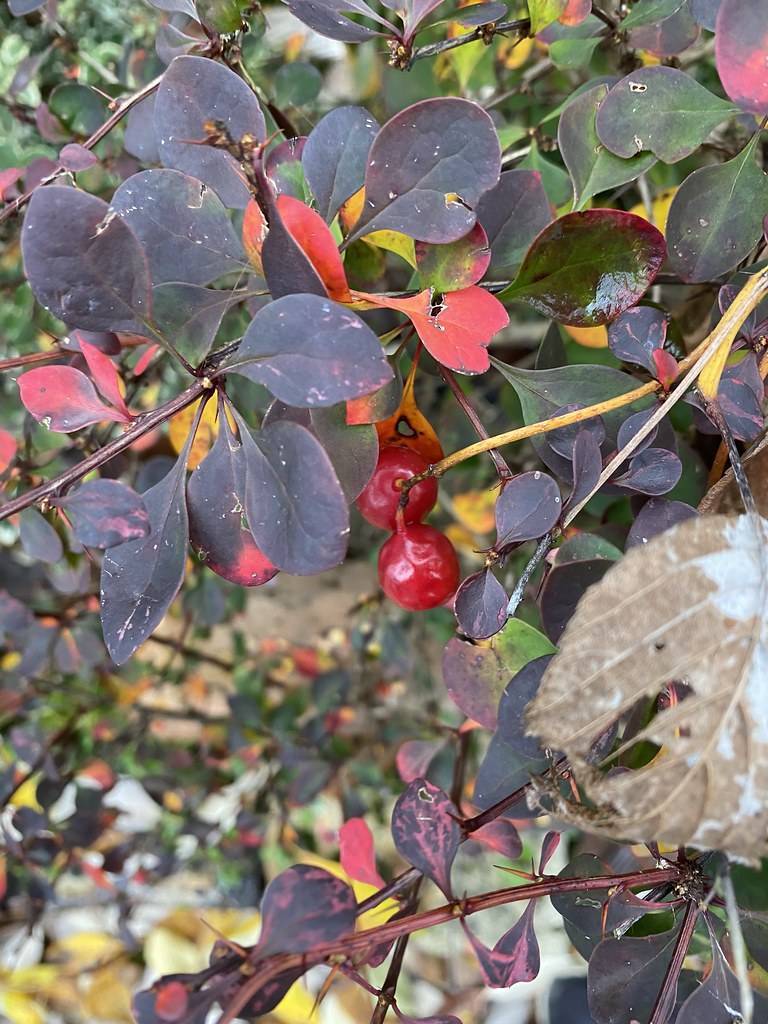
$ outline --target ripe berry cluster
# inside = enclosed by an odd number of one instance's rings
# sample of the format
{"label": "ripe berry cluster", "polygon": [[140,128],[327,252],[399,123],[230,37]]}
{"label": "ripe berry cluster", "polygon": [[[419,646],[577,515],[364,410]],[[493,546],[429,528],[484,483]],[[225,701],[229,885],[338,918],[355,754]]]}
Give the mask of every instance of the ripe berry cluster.
{"label": "ripe berry cluster", "polygon": [[386,595],[401,607],[411,610],[425,610],[442,604],[454,594],[459,582],[459,565],[454,547],[443,533],[422,521],[436,504],[438,487],[436,478],[430,477],[420,481],[408,490],[406,500],[401,503],[403,482],[426,471],[428,463],[416,450],[391,444],[382,448],[375,472],[356,502],[361,514],[374,525],[393,532],[380,551],[378,565],[379,581]]}

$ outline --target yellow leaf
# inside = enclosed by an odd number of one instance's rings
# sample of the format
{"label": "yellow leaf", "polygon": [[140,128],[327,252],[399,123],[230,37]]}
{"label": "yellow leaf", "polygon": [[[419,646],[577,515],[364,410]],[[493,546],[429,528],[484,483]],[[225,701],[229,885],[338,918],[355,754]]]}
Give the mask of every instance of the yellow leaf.
{"label": "yellow leaf", "polygon": [[569,336],[580,345],[590,348],[604,348],[608,347],[608,338],[606,326],[588,327],[582,328],[564,325],[564,329]]}
{"label": "yellow leaf", "polygon": [[[651,222],[664,234],[669,211],[677,189],[671,188],[660,193],[652,202],[652,209]],[[629,212],[648,219],[648,212],[644,203],[640,203],[632,207]]]}
{"label": "yellow leaf", "polygon": [[[322,857],[309,851],[296,847],[294,851],[297,863],[308,864],[319,867],[351,885],[358,903],[365,900],[378,891],[376,886],[350,879],[340,864]],[[364,913],[358,918],[359,930],[364,930],[383,923],[399,908],[397,902],[392,899],[386,899],[377,907]]]}
{"label": "yellow leaf", "polygon": [[374,247],[389,251],[401,257],[412,267],[416,267],[414,240],[402,233],[390,230],[379,230],[363,236],[362,240]]}
{"label": "yellow leaf", "polygon": [[105,933],[91,932],[78,932],[65,937],[52,944],[50,954],[52,960],[66,964],[67,969],[79,972],[92,969],[100,963],[113,959],[124,950],[123,943],[118,939]]}
{"label": "yellow leaf", "polygon": [[0,669],[7,672],[13,671],[20,663],[23,657],[20,652],[11,651],[0,657]]}
{"label": "yellow leaf", "polygon": [[[206,406],[199,425],[190,453],[188,468],[193,469],[199,464],[209,451],[218,432],[217,405],[216,401],[209,401]],[[198,405],[194,404],[184,409],[171,418],[169,422],[169,439],[175,452],[180,454],[185,444],[197,412]]]}
{"label": "yellow leaf", "polygon": [[160,925],[151,930],[146,938],[144,946],[144,959],[147,966],[154,974],[194,973],[203,969],[207,962],[203,949],[195,943],[166,927]]}
{"label": "yellow leaf", "polygon": [[13,1024],[45,1024],[45,1018],[42,1007],[30,996],[21,992],[0,989],[0,1014]]}
{"label": "yellow leaf", "polygon": [[495,504],[499,494],[496,490],[472,490],[453,496],[453,508],[460,524],[471,533],[483,535],[492,531],[495,525]]}
{"label": "yellow leaf", "polygon": [[353,226],[357,223],[362,212],[365,198],[365,188],[363,186],[347,200],[342,205],[339,211],[339,222],[345,234],[348,234]]}
{"label": "yellow leaf", "polygon": [[498,55],[502,62],[504,67],[511,70],[515,70],[521,68],[527,61],[534,47],[534,39],[527,37],[516,43],[514,40],[503,38],[498,49]]}
{"label": "yellow leaf", "polygon": [[26,807],[38,812],[42,812],[43,808],[39,803],[36,796],[37,787],[40,780],[40,773],[36,773],[24,781],[24,782],[16,791],[8,802],[15,807]]}
{"label": "yellow leaf", "polygon": [[281,1002],[276,1006],[272,1013],[282,1024],[307,1024],[318,1019],[318,1014],[313,1014],[314,1002],[314,997],[310,994],[301,980],[292,985]]}

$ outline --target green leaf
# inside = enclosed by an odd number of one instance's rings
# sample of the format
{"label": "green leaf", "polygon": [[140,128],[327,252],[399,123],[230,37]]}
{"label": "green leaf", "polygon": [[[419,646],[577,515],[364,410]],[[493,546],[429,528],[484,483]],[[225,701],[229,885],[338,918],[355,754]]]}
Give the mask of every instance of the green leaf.
{"label": "green leaf", "polygon": [[528,0],[529,15],[531,22],[531,35],[535,35],[557,20],[564,11],[567,5],[567,0]]}
{"label": "green leaf", "polygon": [[768,210],[768,177],[755,162],[755,152],[759,136],[758,132],[740,154],[725,163],[701,168],[693,172],[681,185],[672,202],[666,227],[671,267],[682,279],[689,282],[700,282],[712,280],[732,269],[749,253],[762,237],[764,216]]}
{"label": "green leaf", "polygon": [[533,242],[514,281],[498,296],[503,300],[523,301],[542,313],[562,323],[577,326],[595,326],[607,323],[636,303],[653,281],[667,253],[663,235],[645,219],[633,214],[607,209],[596,209],[567,214],[546,227]]}
{"label": "green leaf", "polygon": [[660,21],[675,14],[684,4],[687,0],[641,0],[631,10],[621,23],[622,31]]}
{"label": "green leaf", "polygon": [[517,167],[539,172],[544,189],[551,203],[558,208],[569,202],[571,195],[571,183],[568,174],[561,168],[547,160],[543,157],[536,142],[532,140],[529,154]]}
{"label": "green leaf", "polygon": [[299,61],[282,64],[276,74],[274,80],[275,100],[279,106],[301,106],[312,102],[317,96],[322,86],[322,75],[314,65]]}
{"label": "green leaf", "polygon": [[549,55],[553,63],[559,68],[564,69],[577,68],[588,64],[592,57],[595,50],[602,40],[597,38],[589,39],[565,39],[557,40],[550,45]]}
{"label": "green leaf", "polygon": [[570,103],[561,116],[558,132],[559,150],[573,181],[575,209],[581,209],[593,195],[603,192],[635,179],[655,163],[657,159],[650,153],[639,154],[628,159],[617,157],[603,146],[598,137],[595,125],[596,115],[600,105],[608,93],[608,86],[601,84],[582,94]]}

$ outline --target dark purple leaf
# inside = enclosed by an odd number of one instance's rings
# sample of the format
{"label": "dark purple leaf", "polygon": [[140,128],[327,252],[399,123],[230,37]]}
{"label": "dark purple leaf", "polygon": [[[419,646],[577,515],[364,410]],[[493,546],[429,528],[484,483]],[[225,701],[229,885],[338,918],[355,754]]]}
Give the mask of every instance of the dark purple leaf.
{"label": "dark purple leaf", "polygon": [[134,996],[132,1003],[132,1010],[137,1024],[204,1024],[217,997],[216,990],[196,990],[195,985],[199,982],[195,974],[175,974],[161,978],[148,989],[141,991]]}
{"label": "dark purple leaf", "polygon": [[[759,434],[763,427],[764,418],[762,408],[764,393],[764,383],[761,378],[754,353],[750,353],[734,365],[727,366],[723,373],[718,390],[717,401],[721,411],[735,437],[740,440],[751,441]],[[706,405],[695,391],[684,399],[691,405],[706,414]],[[710,425],[710,421],[702,416],[700,427],[714,433],[719,433],[717,428]]]}
{"label": "dark purple leaf", "polygon": [[0,590],[0,642],[18,641],[20,635],[33,625],[34,617],[30,609],[23,603],[4,591]]}
{"label": "dark purple leaf", "polygon": [[664,347],[669,319],[668,315],[653,307],[647,306],[636,306],[624,312],[608,326],[608,341],[610,349],[618,359],[645,367],[652,375],[656,375],[656,368],[653,358],[653,351]]}
{"label": "dark purple leaf", "polygon": [[36,508],[31,507],[22,511],[19,518],[19,531],[22,548],[27,555],[32,559],[50,563],[56,563],[62,558],[63,550],[61,539],[54,528]]}
{"label": "dark purple leaf", "polygon": [[561,156],[569,172],[573,184],[575,209],[581,209],[592,196],[617,187],[635,179],[650,168],[656,161],[652,153],[638,154],[629,159],[621,159],[600,144],[595,125],[596,113],[610,90],[606,84],[599,84],[576,97],[568,103],[559,120],[558,133],[558,144]]}
{"label": "dark purple leaf", "polygon": [[473,639],[485,639],[495,634],[506,624],[508,596],[503,586],[488,568],[466,578],[459,587],[454,600],[454,610],[460,630],[467,636]]}
{"label": "dark purple leaf", "polygon": [[440,4],[443,0],[406,0],[404,7],[404,39],[409,42],[415,34],[419,26]]}
{"label": "dark purple leaf", "polygon": [[377,336],[357,315],[328,299],[306,294],[281,298],[260,309],[227,368],[267,387],[279,399],[289,405],[304,407],[330,406],[345,400],[372,393],[392,379],[393,374]]}
{"label": "dark purple leaf", "polygon": [[160,623],[178,592],[184,579],[188,544],[188,519],[185,495],[186,464],[192,439],[191,434],[171,471],[143,495],[151,529],[147,536],[108,550],[103,559],[101,574],[101,619],[105,644],[114,663],[124,664]]}
{"label": "dark purple leaf", "polygon": [[181,13],[186,15],[194,20],[198,20],[197,12],[193,0],[149,0],[151,6],[163,11],[175,13]]}
{"label": "dark purple leaf", "polygon": [[215,193],[199,180],[174,170],[162,168],[144,171],[130,177],[115,192],[110,206],[131,229],[142,244],[147,255],[152,283],[157,285],[167,282],[185,282],[202,286],[231,271],[242,270],[247,263],[240,241],[233,229],[225,208]]}
{"label": "dark purple leaf", "polygon": [[629,41],[632,46],[647,51],[657,57],[671,57],[680,54],[698,39],[700,32],[700,27],[691,14],[687,3],[683,3],[670,17],[662,18],[629,32]]}
{"label": "dark purple leaf", "polygon": [[[549,431],[546,436],[550,447],[559,455],[567,459],[573,459],[574,447],[579,436],[585,433],[589,435],[594,446],[599,449],[606,437],[605,426],[600,416]],[[583,408],[580,403],[572,403],[556,410],[553,416],[559,416]]]}
{"label": "dark purple leaf", "polygon": [[561,840],[561,833],[554,831],[550,831],[545,836],[542,842],[538,872],[539,877],[543,875],[547,865],[558,848]]}
{"label": "dark purple leaf", "polygon": [[414,780],[397,800],[392,815],[391,830],[396,848],[405,860],[435,882],[447,898],[452,898],[450,875],[453,862],[462,838],[462,831],[456,819],[460,815],[454,804],[442,790],[423,778]]}
{"label": "dark purple leaf", "polygon": [[341,564],[346,552],[349,529],[349,517],[347,503],[330,459],[321,444],[308,429],[292,422],[277,422],[254,435],[239,416],[235,416],[246,464],[246,482],[245,505],[247,519],[257,545],[275,566],[294,575],[312,575]]}
{"label": "dark purple leaf", "polygon": [[556,564],[547,575],[539,595],[539,607],[544,628],[547,635],[554,644],[558,642],[578,603],[588,588],[600,580],[612,565],[612,560],[597,558],[570,562],[560,565]]}
{"label": "dark purple leaf", "polygon": [[632,72],[614,86],[598,110],[596,124],[599,140],[613,153],[626,159],[634,156],[641,151],[650,151],[666,163],[674,163],[693,153],[719,124],[739,110],[733,104],[714,95],[683,71],[666,66],[649,66]]}
{"label": "dark purple leaf", "polygon": [[261,904],[262,929],[256,953],[260,958],[280,953],[303,953],[322,943],[335,941],[354,931],[356,918],[357,906],[354,894],[350,886],[321,868],[299,864],[286,869],[273,879],[266,888]]}
{"label": "dark purple leaf", "polygon": [[431,1016],[424,1018],[418,1018],[403,1014],[396,1010],[398,1019],[404,1024],[462,1024],[461,1020],[455,1016],[442,1014],[437,1016]]}
{"label": "dark purple leaf", "polygon": [[[545,670],[552,656],[547,655],[532,660],[514,676],[507,685],[499,702],[497,727],[477,776],[473,798],[475,804],[484,809],[529,781],[531,775],[541,772],[548,766],[549,760],[535,738],[525,735],[524,710],[536,694]],[[515,808],[515,817],[530,817],[523,800],[522,805]]]}
{"label": "dark purple leaf", "polygon": [[[281,1002],[291,987],[304,973],[303,968],[299,968],[278,974],[264,983],[259,990],[245,1005],[240,1012],[239,1017],[251,1020],[269,1013]],[[217,998],[217,1002],[224,1006],[228,1005],[237,994],[243,984],[241,979],[235,978],[229,987],[224,989]]]}
{"label": "dark purple leaf", "polygon": [[474,10],[470,11],[467,7],[460,7],[454,10],[452,19],[467,27],[475,27],[504,20],[508,10],[508,4],[492,0],[486,0],[473,6]]}
{"label": "dark purple leaf", "polygon": [[[631,415],[622,423],[617,435],[617,449],[621,449],[627,445],[644,426],[657,410],[657,406]],[[635,452],[641,451],[653,444],[658,433],[658,425],[655,425],[640,443]]]}
{"label": "dark purple leaf", "polygon": [[714,32],[716,27],[716,19],[722,0],[690,0],[690,7],[693,18],[698,22],[701,27],[709,31]]}
{"label": "dark purple leaf", "polygon": [[603,466],[600,448],[596,442],[593,434],[583,429],[577,436],[572,450],[572,472],[573,484],[571,492],[568,498],[568,506],[575,506],[590,494],[597,485]]}
{"label": "dark purple leaf", "polygon": [[35,190],[30,202],[22,234],[22,250],[26,275],[38,301],[55,316],[74,326],[94,330],[114,330],[143,333],[142,321],[150,316],[149,276],[146,258],[137,237],[121,219],[112,214],[103,200],[77,189],[53,185]]}
{"label": "dark purple leaf", "polygon": [[462,918],[462,924],[477,957],[485,983],[489,988],[506,988],[519,982],[529,982],[537,977],[540,967],[540,952],[534,929],[535,900],[531,900],[514,926],[498,940],[492,950],[487,947],[472,933]]}
{"label": "dark purple leaf", "polygon": [[[622,1024],[633,1019],[644,1021],[649,1019],[673,956],[680,929],[676,927],[669,931],[646,937],[607,938],[598,944],[589,962],[588,975],[588,1001],[594,1024]],[[666,1012],[658,1019],[668,1019],[668,1012],[674,1004],[674,992]]]}
{"label": "dark purple leaf", "polygon": [[[710,926],[710,938],[712,954],[712,964],[706,979],[690,994],[683,1004],[676,1018],[676,1024],[737,1024],[741,1017],[742,1005],[741,989],[739,980],[725,958],[715,935]],[[754,991],[753,1021],[768,1020],[768,999]]]}
{"label": "dark purple leaf", "polygon": [[9,0],[9,9],[11,14],[15,16],[23,16],[33,12],[44,6],[46,0]]}
{"label": "dark purple leaf", "polygon": [[268,409],[262,423],[262,427],[281,420],[290,420],[300,424],[313,432],[325,449],[333,465],[347,500],[350,504],[358,497],[373,475],[378,460],[379,448],[378,436],[374,427],[370,424],[351,425],[347,423],[344,404],[340,404],[327,408],[306,409],[287,406],[276,399]]}
{"label": "dark purple leaf", "polygon": [[160,159],[155,130],[155,103],[156,97],[154,93],[131,108],[127,116],[124,143],[125,151],[145,163],[159,163]]}
{"label": "dark purple leaf", "polygon": [[216,338],[224,314],[241,300],[241,296],[235,291],[212,289],[186,283],[168,282],[152,289],[153,324],[161,336],[172,340],[175,347],[192,365],[198,365],[209,352]]}
{"label": "dark purple leaf", "polygon": [[444,682],[451,698],[464,714],[490,730],[496,727],[499,701],[509,679],[531,660],[552,652],[554,648],[538,630],[519,619],[509,619],[502,630],[491,639],[490,643],[481,646],[453,637],[445,647],[442,665]]}
{"label": "dark purple leaf", "polygon": [[692,173],[677,190],[670,208],[666,230],[669,246],[670,265],[676,274],[687,282],[700,282],[712,280],[732,269],[751,251],[761,238],[764,212],[768,205],[768,177],[756,163],[755,151],[759,136],[755,135],[738,156],[723,163],[700,168]]}
{"label": "dark purple leaf", "polygon": [[768,49],[768,29],[765,18],[765,7],[761,0],[723,0],[716,18],[715,51],[716,67],[726,93],[744,110],[762,116],[768,108],[768,77],[765,72],[766,65],[765,60]]}
{"label": "dark purple leaf", "polygon": [[345,201],[362,187],[369,150],[379,129],[377,121],[362,107],[346,106],[332,110],[322,118],[308,136],[301,158],[305,176],[315,199],[317,210],[327,222],[331,221]]}
{"label": "dark purple leaf", "polygon": [[659,534],[685,520],[697,515],[696,509],[680,501],[672,501],[662,498],[651,498],[645,504],[637,516],[631,527],[626,540],[625,550],[629,550],[633,547],[644,544]]}
{"label": "dark purple leaf", "polygon": [[638,301],[656,277],[666,255],[664,236],[645,219],[633,214],[604,208],[565,214],[542,231],[532,244],[514,281],[499,298],[526,302],[538,311],[562,323],[577,326],[594,326],[608,323]]}
{"label": "dark purple leaf", "polygon": [[59,163],[70,172],[80,172],[86,170],[99,162],[97,157],[92,151],[77,143],[69,143],[62,148],[59,154]]}
{"label": "dark purple leaf", "polygon": [[63,348],[77,352],[81,352],[80,341],[84,340],[88,345],[98,349],[106,355],[118,355],[123,348],[117,335],[111,332],[98,332],[78,330],[60,341]]}
{"label": "dark purple leaf", "polygon": [[325,298],[328,292],[322,279],[307,255],[286,227],[277,205],[272,203],[270,207],[270,226],[261,250],[261,258],[264,276],[273,299],[279,299],[290,295],[309,294]]}
{"label": "dark purple leaf", "polygon": [[[426,777],[431,763],[443,748],[444,744],[440,741],[409,740],[401,744],[397,752],[396,759],[397,770],[403,782],[407,784],[418,778]],[[0,614],[0,629],[2,625],[2,618]]]}
{"label": "dark purple leaf", "polygon": [[116,480],[100,479],[88,481],[54,503],[64,509],[72,525],[74,533],[81,544],[98,548],[109,548],[128,541],[134,541],[146,536],[150,529],[148,512],[140,495],[126,485]]}
{"label": "dark purple leaf", "polygon": [[201,28],[197,25],[188,24],[182,29],[169,22],[159,26],[156,33],[155,48],[158,58],[165,64],[170,64],[176,57],[188,54],[193,51],[204,49],[206,43],[206,39]]}
{"label": "dark purple leaf", "polygon": [[496,184],[480,198],[477,208],[477,219],[486,232],[491,248],[490,275],[494,278],[510,277],[516,273],[533,240],[553,220],[553,211],[542,183],[541,175],[537,170],[513,169],[502,174]]}
{"label": "dark purple leaf", "polygon": [[184,55],[175,58],[166,72],[157,94],[155,108],[155,123],[160,155],[163,164],[198,178],[211,187],[227,207],[244,208],[250,196],[244,173],[231,155],[223,150],[204,144],[206,137],[205,122],[220,122],[236,141],[249,134],[259,142],[265,138],[264,118],[254,93],[239,76],[219,62],[201,57]]}
{"label": "dark purple leaf", "polygon": [[381,29],[375,30],[346,17],[346,13],[360,14],[382,25],[391,33],[393,27],[379,16],[362,0],[286,0],[287,6],[296,17],[318,33],[332,39],[348,43],[361,42],[382,35]]}
{"label": "dark purple leaf", "polygon": [[497,535],[496,548],[544,536],[557,523],[562,513],[562,501],[557,483],[549,476],[539,471],[533,471],[518,475],[505,484],[496,502],[495,513]]}
{"label": "dark purple leaf", "polygon": [[768,917],[761,913],[741,911],[740,919],[745,942],[751,958],[759,964],[764,970],[768,968]]}
{"label": "dark purple leaf", "polygon": [[517,830],[512,821],[505,818],[497,818],[470,833],[468,838],[478,842],[511,860],[517,859],[522,851],[522,841]]}
{"label": "dark purple leaf", "polygon": [[479,198],[498,182],[500,170],[500,147],[498,137],[489,115],[477,104],[460,98],[447,97],[424,100],[397,113],[381,128],[370,149],[365,180],[365,204],[360,219],[349,236],[351,240],[375,230],[388,229],[399,231],[425,242],[446,243],[462,237],[474,226]]}
{"label": "dark purple leaf", "polygon": [[275,576],[278,571],[259,549],[248,527],[245,516],[246,466],[242,446],[230,427],[226,416],[220,406],[219,415],[219,433],[209,453],[191,474],[187,486],[187,499],[191,542],[201,561],[219,576],[242,586],[260,586]]}
{"label": "dark purple leaf", "polygon": [[657,448],[647,448],[631,459],[628,470],[620,477],[615,478],[614,483],[623,489],[649,495],[657,496],[667,493],[677,484],[682,474],[682,464],[676,454],[665,449]]}

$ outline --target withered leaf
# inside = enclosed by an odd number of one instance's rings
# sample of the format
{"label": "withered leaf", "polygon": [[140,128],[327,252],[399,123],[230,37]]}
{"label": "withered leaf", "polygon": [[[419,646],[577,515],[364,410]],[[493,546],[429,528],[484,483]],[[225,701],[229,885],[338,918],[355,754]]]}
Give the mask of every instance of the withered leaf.
{"label": "withered leaf", "polygon": [[[546,745],[563,751],[585,791],[598,807],[585,818],[575,805],[558,805],[557,813],[603,835],[722,850],[737,858],[753,860],[768,853],[768,808],[762,798],[768,781],[768,520],[717,515],[690,519],[626,554],[582,599],[562,638],[559,656],[550,664],[527,716],[528,729]],[[633,771],[606,775],[593,766],[590,754],[594,740],[641,698],[653,697],[669,682],[684,683],[685,699],[663,708],[631,742],[648,739],[661,747],[652,761]]]}

